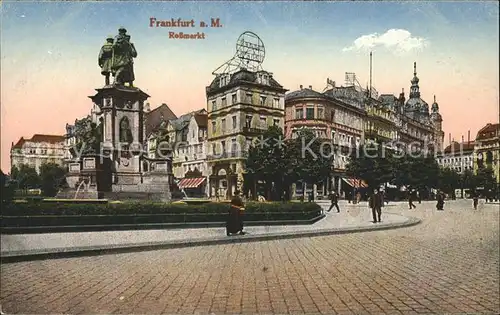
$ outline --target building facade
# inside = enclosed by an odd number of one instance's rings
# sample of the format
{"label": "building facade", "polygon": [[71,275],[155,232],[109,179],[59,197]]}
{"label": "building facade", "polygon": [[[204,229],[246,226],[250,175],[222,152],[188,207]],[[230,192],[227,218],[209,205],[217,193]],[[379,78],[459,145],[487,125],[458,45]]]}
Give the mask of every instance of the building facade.
{"label": "building facade", "polygon": [[252,71],[242,68],[234,72],[218,74],[212,82],[206,89],[208,116],[208,134],[207,161],[210,175],[209,186],[209,193],[211,197],[218,196],[222,198],[230,198],[236,189],[242,191],[245,163],[250,145],[255,138],[261,134],[272,124],[284,128],[284,97],[286,90],[274,78],[272,73],[265,71]]}
{"label": "building facade", "polygon": [[22,137],[18,140],[16,144],[12,143],[10,153],[11,167],[18,167],[23,164],[26,164],[35,168],[39,174],[41,165],[45,163],[55,163],[60,165],[64,165],[65,153],[65,136],[55,135],[34,134],[29,140]]}
{"label": "building facade", "polygon": [[444,168],[448,168],[453,170],[459,173],[463,173],[466,171],[474,171],[474,154],[475,142],[473,141],[471,142],[454,142],[448,146],[437,156],[436,160],[440,167]]}
{"label": "building facade", "polygon": [[482,168],[491,168],[493,171],[497,182],[500,186],[500,124],[493,124],[489,123],[479,130],[476,137],[476,144],[474,150],[474,171],[476,174],[478,170]]}
{"label": "building facade", "polygon": [[[340,190],[346,167],[351,150],[361,144],[363,133],[363,127],[365,114],[363,102],[359,100],[359,91],[352,87],[337,87],[333,84],[324,94],[313,90],[311,85],[308,89],[301,86],[299,90],[288,93],[285,98],[285,135],[286,139],[295,138],[300,130],[305,128],[313,131],[317,137],[331,141],[339,154],[335,154],[333,169],[335,175],[331,178],[325,178],[320,186],[307,187],[297,182],[292,189],[292,195],[299,195],[311,190],[320,195],[326,195],[329,190],[334,189]],[[346,177],[347,182],[352,183]]]}

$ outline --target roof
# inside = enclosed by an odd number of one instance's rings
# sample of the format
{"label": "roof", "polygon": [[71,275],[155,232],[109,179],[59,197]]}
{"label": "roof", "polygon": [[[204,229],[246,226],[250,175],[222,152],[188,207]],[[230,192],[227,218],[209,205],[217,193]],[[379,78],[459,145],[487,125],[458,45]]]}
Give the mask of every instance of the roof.
{"label": "roof", "polygon": [[475,143],[474,141],[468,142],[464,142],[460,143],[455,141],[450,145],[449,145],[445,148],[443,152],[446,153],[454,152],[467,151],[473,151],[474,149]]}
{"label": "roof", "polygon": [[[181,130],[188,126],[189,122],[194,115],[196,120],[196,115],[205,116],[205,120],[209,119],[207,117],[207,113],[205,109],[201,109],[199,110],[193,111],[180,116],[176,119],[169,122],[175,130]],[[204,123],[205,127],[207,126],[207,122],[205,121]],[[201,122],[203,122],[203,118],[199,118]]]}
{"label": "roof", "polygon": [[198,113],[194,115],[195,120],[198,126],[198,127],[205,128],[208,126],[208,115],[206,114],[200,114]]}
{"label": "roof", "polygon": [[285,100],[289,100],[303,98],[321,98],[326,99],[325,95],[319,92],[313,90],[309,88],[301,88],[301,89],[287,93],[285,96]]}
{"label": "roof", "polygon": [[167,104],[164,103],[159,106],[146,114],[146,134],[148,135],[159,127],[162,121],[170,121],[178,118],[169,107]]}
{"label": "roof", "polygon": [[[244,69],[240,69],[240,70],[230,75],[230,79],[228,84],[223,87],[228,87],[240,85],[243,83],[248,83],[259,84],[257,73],[263,73],[269,76],[269,86],[278,89],[284,89],[282,85],[281,85],[273,78],[271,73],[264,71],[254,72]],[[226,74],[218,74],[214,79],[210,85],[206,89],[208,93],[212,92],[222,87],[220,85],[220,81],[221,76]]]}
{"label": "roof", "polygon": [[399,100],[395,95],[391,94],[381,94],[378,99],[384,106],[395,106],[398,102]]}
{"label": "roof", "polygon": [[479,130],[476,137],[476,140],[479,140],[492,138],[499,135],[500,131],[500,123],[494,124],[488,123],[488,124]]}
{"label": "roof", "polygon": [[22,147],[26,142],[43,143],[43,142],[48,143],[52,143],[52,144],[64,142],[65,140],[65,136],[59,135],[52,135],[38,134],[34,134],[31,139],[25,139],[22,137],[18,140],[16,144],[11,147],[17,149],[22,148]]}

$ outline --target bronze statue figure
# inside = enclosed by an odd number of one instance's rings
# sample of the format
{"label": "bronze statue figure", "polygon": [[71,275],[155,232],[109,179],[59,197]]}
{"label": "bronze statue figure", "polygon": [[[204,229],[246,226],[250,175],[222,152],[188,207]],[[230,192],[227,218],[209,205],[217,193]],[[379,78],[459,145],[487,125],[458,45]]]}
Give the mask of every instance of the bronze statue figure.
{"label": "bronze statue figure", "polygon": [[101,74],[106,77],[105,78],[105,85],[109,85],[111,83],[110,82],[109,78],[112,71],[111,71],[113,51],[113,38],[112,36],[108,36],[106,40],[106,42],[101,48],[98,58],[98,64],[101,68]]}
{"label": "bronze statue figure", "polygon": [[111,69],[113,73],[115,81],[114,83],[119,85],[123,85],[125,83],[129,83],[130,86],[133,86],[133,82],[135,79],[133,68],[133,58],[137,57],[137,52],[134,45],[130,41],[130,35],[126,35],[126,29],[120,27],[119,33],[115,38],[113,43],[112,64]]}

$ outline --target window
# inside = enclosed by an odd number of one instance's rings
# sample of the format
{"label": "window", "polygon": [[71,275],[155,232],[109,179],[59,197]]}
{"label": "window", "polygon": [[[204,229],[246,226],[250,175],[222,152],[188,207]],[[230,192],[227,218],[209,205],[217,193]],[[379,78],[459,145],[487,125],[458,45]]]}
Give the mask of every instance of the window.
{"label": "window", "polygon": [[237,102],[237,95],[236,94],[232,94],[231,99],[231,103],[234,104]]}
{"label": "window", "polygon": [[252,95],[251,93],[247,93],[246,96],[246,102],[249,104],[253,104],[252,99]]}
{"label": "window", "polygon": [[225,132],[226,126],[226,119],[222,119],[221,124],[221,131],[224,132]]}
{"label": "window", "polygon": [[296,108],[296,113],[295,117],[296,115],[295,119],[303,119],[303,110],[302,108],[298,108],[297,110]]}
{"label": "window", "polygon": [[260,117],[260,122],[261,128],[265,129],[267,127],[266,118],[267,117]]}
{"label": "window", "polygon": [[275,108],[277,108],[281,107],[279,105],[279,98],[274,98],[273,101],[273,107]]}
{"label": "window", "polygon": [[215,133],[216,133],[216,121],[212,121],[212,132]]}
{"label": "window", "polygon": [[314,119],[314,107],[309,107],[307,108],[306,109],[306,119]]}
{"label": "window", "polygon": [[212,144],[212,151],[215,156],[216,153],[216,145],[214,144]]}
{"label": "window", "polygon": [[236,129],[237,125],[236,116],[232,116],[232,128],[235,129]]}
{"label": "window", "polygon": [[245,127],[247,128],[251,128],[252,116],[253,115],[248,115],[246,116]]}
{"label": "window", "polygon": [[324,109],[322,108],[317,108],[317,119],[323,119],[324,117]]}
{"label": "window", "polygon": [[226,151],[226,145],[225,141],[221,141],[221,145],[222,153],[225,153]]}
{"label": "window", "polygon": [[260,104],[261,106],[265,106],[266,104],[266,98],[265,96],[261,96],[260,99]]}
{"label": "window", "polygon": [[236,138],[234,138],[232,139],[231,148],[231,152],[237,152],[237,145]]}
{"label": "window", "polygon": [[275,126],[279,126],[279,121],[280,123],[279,119],[273,119],[273,125]]}
{"label": "window", "polygon": [[330,113],[330,120],[333,122],[335,119],[335,113],[333,109]]}
{"label": "window", "polygon": [[227,101],[226,97],[223,97],[221,101],[222,101],[221,104],[222,102],[221,106],[223,107],[227,106]]}
{"label": "window", "polygon": [[213,111],[217,110],[216,101],[217,100],[213,100],[212,103],[212,111]]}
{"label": "window", "polygon": [[195,138],[195,131],[193,128],[192,133],[192,138]]}
{"label": "window", "polygon": [[252,138],[246,138],[246,146],[247,150],[251,147],[252,143]]}

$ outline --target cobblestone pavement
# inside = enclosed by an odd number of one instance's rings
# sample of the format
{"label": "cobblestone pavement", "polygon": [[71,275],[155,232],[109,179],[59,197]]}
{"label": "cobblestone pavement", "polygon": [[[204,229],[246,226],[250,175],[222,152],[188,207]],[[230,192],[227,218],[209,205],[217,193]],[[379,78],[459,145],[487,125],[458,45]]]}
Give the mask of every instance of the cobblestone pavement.
{"label": "cobblestone pavement", "polygon": [[399,212],[424,219],[422,223],[414,227],[394,230],[298,239],[163,250],[135,253],[14,263],[1,265],[0,299],[4,313],[85,313],[140,313],[221,314],[225,313],[298,314],[308,313],[323,314],[389,314],[500,313],[499,290],[499,205],[481,205],[477,211],[470,210],[470,201],[447,202],[445,211],[436,211],[427,204],[417,205],[417,209],[411,211],[400,208]]}

